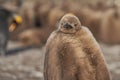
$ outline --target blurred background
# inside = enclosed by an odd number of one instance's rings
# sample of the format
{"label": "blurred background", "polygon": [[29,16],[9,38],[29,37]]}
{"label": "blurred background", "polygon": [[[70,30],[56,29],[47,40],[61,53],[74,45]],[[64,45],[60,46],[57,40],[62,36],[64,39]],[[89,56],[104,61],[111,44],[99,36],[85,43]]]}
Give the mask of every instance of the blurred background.
{"label": "blurred background", "polygon": [[107,62],[107,65],[110,71],[113,80],[120,80],[120,0],[0,0],[0,56],[0,80],[44,80],[43,77],[44,54],[45,50],[44,51],[44,46],[51,32],[56,29],[59,21],[62,16],[66,13],[72,13],[76,15],[80,20],[82,24],[83,25],[88,27],[91,31],[98,42],[101,48]]}

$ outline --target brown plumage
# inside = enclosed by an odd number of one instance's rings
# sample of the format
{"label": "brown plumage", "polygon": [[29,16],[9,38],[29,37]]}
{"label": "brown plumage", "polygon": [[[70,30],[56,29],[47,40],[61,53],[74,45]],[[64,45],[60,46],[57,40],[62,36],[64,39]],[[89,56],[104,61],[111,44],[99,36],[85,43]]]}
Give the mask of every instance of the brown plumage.
{"label": "brown plumage", "polygon": [[[59,19],[66,13],[64,11],[59,8],[53,8],[49,13],[48,18],[48,22],[49,26],[52,26],[50,27],[55,29],[55,24],[56,26],[57,21],[59,21]],[[58,13],[59,13],[59,14],[58,15]]]}
{"label": "brown plumage", "polygon": [[40,28],[42,29],[36,28],[33,28],[26,30],[19,34],[18,39],[22,44],[23,42],[23,45],[28,46],[33,46],[40,47],[44,46],[45,42],[46,44],[47,39],[52,31],[51,29],[47,28]]}
{"label": "brown plumage", "polygon": [[[10,33],[10,39],[13,40],[18,40],[18,35],[25,30],[35,27],[34,22],[34,13],[35,15],[33,8],[34,7],[32,2],[24,2],[20,9],[19,9],[18,13],[22,16],[23,20],[22,24],[20,25],[19,26],[16,30]],[[14,35],[14,36],[13,37],[13,35]]]}
{"label": "brown plumage", "polygon": [[[88,27],[93,34],[94,37],[98,40],[99,40],[100,36],[99,32],[100,34],[100,29],[102,14],[104,14],[100,11],[95,11],[87,7],[81,7],[79,12],[76,13],[76,15],[80,18],[82,25],[84,25]],[[94,14],[94,15],[93,16],[93,14]]]}
{"label": "brown plumage", "polygon": [[66,14],[60,21],[60,23],[58,29],[52,33],[47,42],[46,47],[45,61],[44,70],[44,80],[110,80],[110,76],[104,60],[104,58],[100,49],[99,46],[91,33],[86,27],[82,26],[78,18],[72,14]]}
{"label": "brown plumage", "polygon": [[119,37],[120,33],[120,10],[118,9],[111,9],[107,11],[105,12],[107,13],[104,13],[101,25],[101,32],[100,37],[101,35],[101,40],[106,43],[113,44],[120,44],[120,35]]}

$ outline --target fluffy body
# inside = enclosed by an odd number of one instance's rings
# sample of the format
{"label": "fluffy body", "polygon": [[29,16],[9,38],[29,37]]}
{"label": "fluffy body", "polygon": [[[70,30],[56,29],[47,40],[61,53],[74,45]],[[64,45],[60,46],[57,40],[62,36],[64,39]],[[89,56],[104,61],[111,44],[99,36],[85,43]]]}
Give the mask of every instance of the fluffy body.
{"label": "fluffy body", "polygon": [[[46,45],[45,63],[44,68],[44,79],[47,80],[110,80],[110,77],[108,69],[107,69],[105,61],[102,53],[98,44],[89,30],[85,27],[80,25],[80,23],[79,21],[77,28],[76,26],[72,26],[75,27],[72,29],[76,29],[78,30],[73,30],[72,34],[71,32],[70,34],[71,30],[66,31],[66,30],[60,28],[65,28],[61,26],[62,20],[63,22],[65,17],[66,19],[67,17],[69,24],[75,21],[70,22],[70,20],[75,20],[73,19],[68,19],[68,18],[69,17],[73,15],[70,15],[70,16],[66,17],[66,16],[61,19],[59,28],[57,29],[59,30],[54,31],[49,38]],[[78,20],[75,16],[71,18],[74,18]]]}

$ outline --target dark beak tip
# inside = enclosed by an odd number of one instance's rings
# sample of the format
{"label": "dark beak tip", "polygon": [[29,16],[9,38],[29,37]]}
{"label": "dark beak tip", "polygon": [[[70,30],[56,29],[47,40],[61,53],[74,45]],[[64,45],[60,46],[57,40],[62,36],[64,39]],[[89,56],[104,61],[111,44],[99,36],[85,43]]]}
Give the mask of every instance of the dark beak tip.
{"label": "dark beak tip", "polygon": [[64,26],[64,28],[71,29],[73,27],[69,24],[67,22]]}

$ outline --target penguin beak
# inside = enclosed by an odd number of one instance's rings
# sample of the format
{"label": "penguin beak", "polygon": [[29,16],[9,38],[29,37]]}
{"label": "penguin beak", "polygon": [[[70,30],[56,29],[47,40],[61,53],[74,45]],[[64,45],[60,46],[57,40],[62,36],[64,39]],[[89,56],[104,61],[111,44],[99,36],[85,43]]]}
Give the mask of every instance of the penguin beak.
{"label": "penguin beak", "polygon": [[13,32],[17,27],[15,26],[18,26],[14,23],[12,23],[9,28],[9,32]]}
{"label": "penguin beak", "polygon": [[22,23],[22,17],[18,15],[14,14],[12,16],[13,20],[9,28],[9,31],[12,32],[16,29],[18,25]]}
{"label": "penguin beak", "polygon": [[67,23],[63,26],[65,27],[63,28],[70,29],[73,27],[68,23]]}

